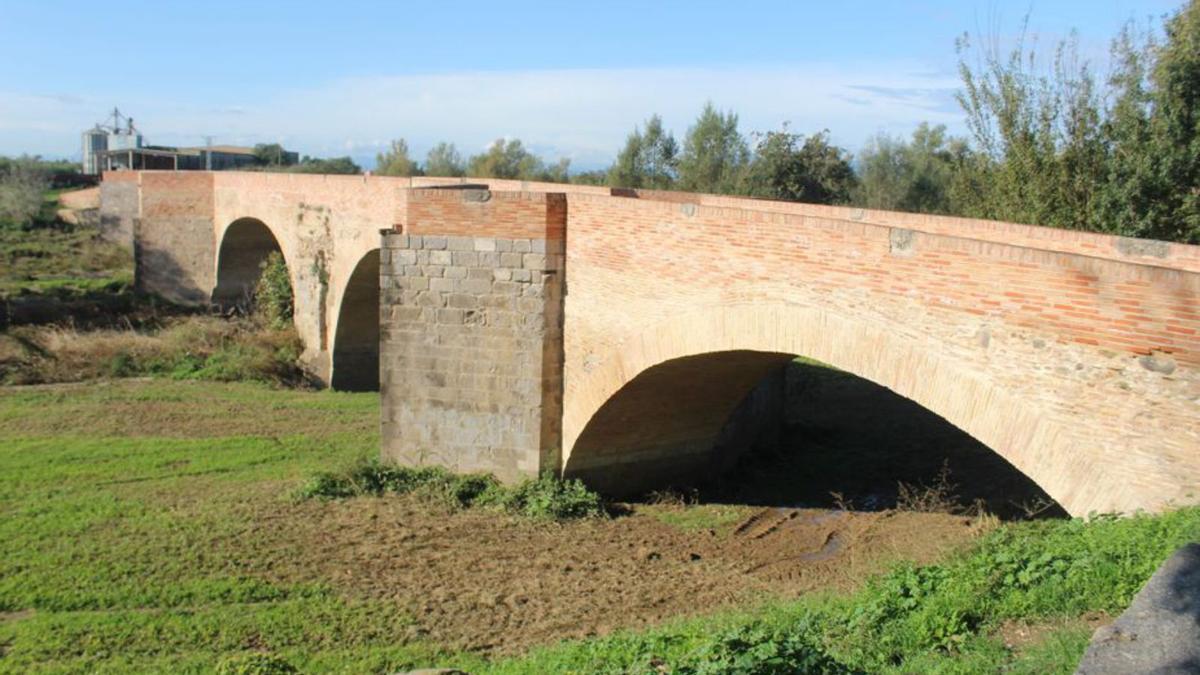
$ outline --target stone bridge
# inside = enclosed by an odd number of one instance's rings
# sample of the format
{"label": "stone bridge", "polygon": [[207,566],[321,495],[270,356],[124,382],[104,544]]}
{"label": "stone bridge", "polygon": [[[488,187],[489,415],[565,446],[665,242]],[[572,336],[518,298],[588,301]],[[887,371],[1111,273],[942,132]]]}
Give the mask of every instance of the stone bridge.
{"label": "stone bridge", "polygon": [[729,418],[743,401],[795,354],[813,358],[880,384],[926,407],[989,446],[1074,514],[1147,509],[1200,501],[1200,247],[986,221],[703,195],[475,179],[393,178],[221,172],[107,173],[101,188],[103,224],[134,246],[138,287],[186,303],[227,302],[245,295],[267,253],[280,250],[289,267],[305,363],[333,388],[382,390],[383,455],[396,460],[494,472],[505,479],[549,470],[619,492],[713,470],[728,460]]}

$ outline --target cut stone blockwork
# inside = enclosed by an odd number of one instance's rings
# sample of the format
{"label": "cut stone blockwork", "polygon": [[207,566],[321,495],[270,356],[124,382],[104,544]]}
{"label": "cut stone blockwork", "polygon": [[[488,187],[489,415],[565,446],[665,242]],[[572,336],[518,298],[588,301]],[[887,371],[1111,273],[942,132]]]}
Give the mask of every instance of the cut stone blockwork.
{"label": "cut stone blockwork", "polygon": [[542,233],[544,237],[519,237],[384,233],[380,261],[382,296],[381,353],[384,457],[407,464],[435,464],[465,471],[490,471],[505,479],[558,469],[561,441],[564,247],[553,226],[547,231],[547,206],[552,220],[566,212],[554,213],[555,200],[544,195],[489,204],[490,193],[476,190],[445,194],[426,194],[426,211],[410,206],[408,231],[463,231],[454,224],[466,209],[483,218],[475,229],[494,233]]}

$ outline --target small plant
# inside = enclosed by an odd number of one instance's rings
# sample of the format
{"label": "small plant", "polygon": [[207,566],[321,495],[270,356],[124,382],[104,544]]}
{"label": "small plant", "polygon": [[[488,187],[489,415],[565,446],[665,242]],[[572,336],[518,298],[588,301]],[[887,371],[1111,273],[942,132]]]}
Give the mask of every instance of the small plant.
{"label": "small plant", "polygon": [[896,504],[898,510],[926,513],[957,513],[963,511],[958,502],[956,491],[957,485],[951,482],[948,461],[944,463],[932,485],[899,483]]}
{"label": "small plant", "polygon": [[297,491],[301,499],[337,499],[358,496],[380,496],[387,493],[400,494],[412,493],[430,497],[453,508],[490,507],[536,519],[561,520],[603,516],[606,512],[601,498],[577,480],[560,480],[548,474],[507,487],[488,474],[456,474],[440,467],[404,467],[372,460],[360,462],[341,472],[323,472],[315,474]]}
{"label": "small plant", "polygon": [[851,672],[825,654],[815,631],[805,630],[803,625],[790,626],[790,630],[752,624],[728,629],[715,634],[690,655],[686,662],[679,664],[670,671],[682,675],[782,675],[795,673],[828,674]]}
{"label": "small plant", "polygon": [[290,327],[293,317],[293,291],[286,263],[281,253],[276,251],[269,254],[261,266],[261,274],[254,292],[255,312],[271,327],[278,330]]}
{"label": "small plant", "polygon": [[511,487],[497,486],[481,496],[482,503],[496,505],[510,512],[537,519],[558,520],[597,517],[606,514],[600,495],[588,489],[579,479],[562,480],[550,474],[544,474],[536,478],[527,479]]}
{"label": "small plant", "polygon": [[244,653],[230,656],[223,659],[217,664],[215,671],[217,675],[290,675],[299,672],[295,667],[280,657],[265,653]]}

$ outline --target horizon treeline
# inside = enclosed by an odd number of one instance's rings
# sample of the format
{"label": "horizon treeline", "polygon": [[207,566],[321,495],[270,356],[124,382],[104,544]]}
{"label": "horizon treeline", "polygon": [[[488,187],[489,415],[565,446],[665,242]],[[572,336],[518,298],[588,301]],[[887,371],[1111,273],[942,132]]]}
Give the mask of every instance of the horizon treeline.
{"label": "horizon treeline", "polygon": [[701,192],[982,218],[1200,244],[1200,0],[1192,0],[1164,20],[1161,32],[1127,24],[1112,42],[1108,75],[1100,78],[1094,65],[1080,57],[1077,36],[1063,40],[1048,57],[1020,39],[1010,52],[976,48],[966,33],[956,43],[962,87],[956,96],[965,116],[967,136],[951,136],[943,125],[919,124],[908,138],[877,134],[856,154],[832,144],[828,128],[809,134],[794,133],[785,122],[779,130],[742,132],[737,114],[707,103],[679,142],[655,114],[633,130],[609,169],[571,174],[568,158],[549,163],[528,151],[519,139],[498,139],[486,151],[464,160],[454,145],[443,141],[430,150],[423,163],[412,158],[404,138],[377,156],[376,174],[489,177]]}

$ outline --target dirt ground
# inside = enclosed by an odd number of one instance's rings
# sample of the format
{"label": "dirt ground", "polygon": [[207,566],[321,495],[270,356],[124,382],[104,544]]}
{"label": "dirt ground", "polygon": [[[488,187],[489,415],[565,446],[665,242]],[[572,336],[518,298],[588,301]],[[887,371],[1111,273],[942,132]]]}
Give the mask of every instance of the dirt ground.
{"label": "dirt ground", "polygon": [[[835,381],[822,392],[830,403],[799,420],[779,456],[753,459],[716,490],[685,493],[681,503],[631,503],[623,514],[607,519],[547,524],[484,510],[453,511],[414,495],[301,502],[291,497],[304,475],[283,466],[264,475],[265,480],[192,480],[136,483],[129,493],[186,523],[216,517],[223,526],[203,535],[205,575],[260,578],[287,587],[305,583],[327,587],[342,598],[393,602],[414,620],[405,634],[382,636],[389,642],[413,641],[500,656],[563,640],[644,627],[673,619],[818,591],[851,589],[898,559],[929,563],[996,523],[996,518],[960,515],[975,501],[1011,502],[1037,495],[1014,481],[1010,470],[944,423],[853,383]],[[115,439],[149,436],[170,439],[276,438],[299,434],[317,443],[368,447],[377,444],[376,398],[260,389],[246,386],[149,381],[26,388],[0,415],[0,430],[18,437],[70,437],[79,433]],[[959,486],[940,513],[894,509],[897,479],[929,486],[947,461]],[[316,461],[304,453],[325,454],[316,448],[285,456],[284,463]],[[994,498],[982,488],[1004,485]],[[845,500],[829,499],[834,490],[844,493]]]}
{"label": "dirt ground", "polygon": [[610,519],[547,525],[481,511],[449,512],[411,497],[385,497],[322,503],[302,503],[255,517],[245,536],[268,542],[273,551],[244,562],[269,579],[290,583],[321,582],[354,597],[395,600],[412,614],[416,622],[409,636],[458,649],[503,654],[564,639],[598,635],[770,598],[793,597],[806,592],[848,588],[895,559],[928,561],[971,538],[979,530],[976,520],[943,514],[887,512],[839,512],[774,508],[745,509],[746,517],[717,528],[689,529],[663,521],[669,516],[706,506],[635,506],[630,514]]}

